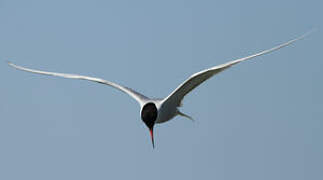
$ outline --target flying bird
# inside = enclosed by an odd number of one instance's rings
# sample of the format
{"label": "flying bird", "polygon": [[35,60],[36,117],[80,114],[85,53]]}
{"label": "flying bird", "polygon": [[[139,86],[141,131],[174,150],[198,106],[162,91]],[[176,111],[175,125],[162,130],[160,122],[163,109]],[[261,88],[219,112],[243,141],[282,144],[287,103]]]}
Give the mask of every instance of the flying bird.
{"label": "flying bird", "polygon": [[154,125],[166,122],[178,115],[193,120],[190,116],[183,113],[179,110],[180,105],[181,107],[181,102],[186,95],[199,85],[213,76],[234,65],[247,60],[266,54],[270,53],[279,49],[287,46],[303,38],[309,34],[309,32],[297,38],[286,42],[274,47],[249,56],[234,60],[230,61],[226,63],[209,68],[196,73],[192,75],[186,80],[181,84],[172,92],[165,98],[161,99],[154,99],[147,97],[132,89],[125,86],[122,86],[113,82],[98,78],[74,74],[69,74],[53,72],[50,72],[32,69],[16,65],[8,61],[8,64],[13,67],[20,70],[45,75],[63,77],[63,78],[78,79],[91,81],[107,85],[119,90],[127,94],[133,98],[139,103],[140,107],[140,115],[142,120],[148,128],[149,130],[153,148],[155,147],[154,140]]}

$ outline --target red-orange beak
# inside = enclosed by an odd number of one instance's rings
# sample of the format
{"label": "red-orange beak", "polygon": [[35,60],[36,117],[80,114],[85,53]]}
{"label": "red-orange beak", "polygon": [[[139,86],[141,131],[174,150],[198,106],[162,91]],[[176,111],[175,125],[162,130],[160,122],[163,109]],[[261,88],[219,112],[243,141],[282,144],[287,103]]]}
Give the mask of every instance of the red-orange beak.
{"label": "red-orange beak", "polygon": [[153,148],[155,147],[154,142],[153,129],[154,128],[151,128],[149,129],[152,142]]}

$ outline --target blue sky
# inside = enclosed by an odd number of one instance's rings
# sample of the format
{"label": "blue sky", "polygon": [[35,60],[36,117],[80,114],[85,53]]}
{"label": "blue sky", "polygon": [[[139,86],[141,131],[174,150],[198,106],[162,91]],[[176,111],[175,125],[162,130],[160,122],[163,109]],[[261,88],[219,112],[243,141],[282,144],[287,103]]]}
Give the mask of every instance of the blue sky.
{"label": "blue sky", "polygon": [[[281,179],[305,180],[323,178],[323,101],[322,16],[323,2],[313,0],[305,1],[280,0],[262,1],[251,0],[237,1],[187,1],[181,0],[147,1],[105,1],[101,0],[81,1],[72,0],[40,1],[0,0],[0,58],[2,62],[0,66],[0,179],[12,180],[25,179],[39,180],[96,179],[220,179],[276,180]],[[165,97],[185,79],[197,71],[263,50],[299,36],[313,28],[319,29],[315,33],[291,46],[270,54],[240,64],[214,77],[196,89],[185,98],[182,111],[194,117],[194,123],[179,116],[167,123],[159,125],[155,128],[156,149],[152,149],[148,131],[140,119],[138,104],[126,95],[106,86],[89,82],[42,76],[14,70],[6,65],[5,61],[10,60],[17,64],[38,69],[95,76],[126,85],[150,97]]]}

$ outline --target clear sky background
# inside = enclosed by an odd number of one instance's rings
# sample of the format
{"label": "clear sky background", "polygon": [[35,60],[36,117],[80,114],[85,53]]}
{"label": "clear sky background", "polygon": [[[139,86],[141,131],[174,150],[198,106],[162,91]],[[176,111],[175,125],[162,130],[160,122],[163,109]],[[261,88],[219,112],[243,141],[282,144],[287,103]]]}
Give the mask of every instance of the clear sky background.
{"label": "clear sky background", "polygon": [[[272,180],[323,180],[323,67],[322,42],[323,22],[322,1],[316,0],[301,1],[289,0],[194,1],[174,0],[153,1],[149,0],[116,0],[112,1],[98,0],[85,1],[73,0],[46,1],[42,0],[0,0],[0,111],[0,180],[41,180],[136,179],[163,180],[167,179]],[[95,76],[128,86],[150,97],[165,97],[191,74],[206,68],[258,52],[299,36],[313,28],[319,29],[307,38],[279,51],[240,64],[212,78],[187,96],[181,110],[195,118],[195,123],[181,117],[155,127],[156,148],[152,149],[148,130],[140,120],[138,103],[126,95],[107,86],[90,82],[49,77],[18,71],[7,66],[6,60],[25,66],[38,69]]]}

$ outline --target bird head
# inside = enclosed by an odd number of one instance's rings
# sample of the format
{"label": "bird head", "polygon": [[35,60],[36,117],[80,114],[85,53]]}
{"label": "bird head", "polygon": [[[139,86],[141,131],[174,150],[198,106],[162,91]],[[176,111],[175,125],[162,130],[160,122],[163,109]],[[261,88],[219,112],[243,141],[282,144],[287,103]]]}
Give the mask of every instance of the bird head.
{"label": "bird head", "polygon": [[155,104],[151,102],[144,105],[141,111],[141,117],[143,121],[149,129],[152,142],[153,147],[154,149],[154,138],[153,129],[157,118],[158,112],[158,111]]}

